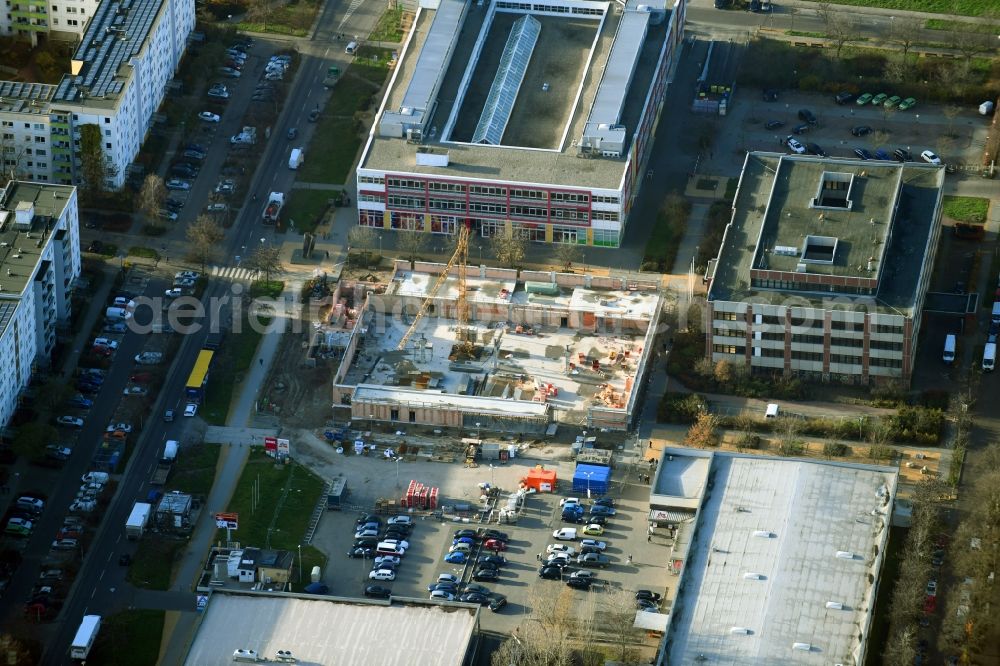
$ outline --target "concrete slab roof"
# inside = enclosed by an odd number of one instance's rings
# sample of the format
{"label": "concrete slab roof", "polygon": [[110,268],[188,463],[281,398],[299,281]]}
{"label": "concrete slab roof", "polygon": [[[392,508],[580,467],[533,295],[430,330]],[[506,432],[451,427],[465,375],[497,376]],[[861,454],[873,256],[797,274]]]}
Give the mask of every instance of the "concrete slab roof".
{"label": "concrete slab roof", "polygon": [[[865,295],[866,303],[857,303],[861,308],[902,314],[912,311],[919,297],[918,287],[933,226],[938,214],[945,170],[926,164],[817,158],[753,152],[747,156],[733,208],[734,213],[718,255],[708,299],[716,301],[756,301],[781,303],[792,294],[818,306],[825,299],[850,293],[758,288],[751,284],[751,269],[797,272],[803,266],[806,272],[851,278],[878,278],[875,300]],[[813,253],[804,260],[808,237],[837,240],[828,262]],[[831,205],[814,206],[831,192],[849,196],[852,205],[849,209]]]}
{"label": "concrete slab roof", "polygon": [[[62,216],[66,206],[73,194],[75,187],[13,180],[5,189],[0,189],[0,297],[8,297],[21,294],[33,274],[41,256],[37,243],[43,238],[48,239],[52,225]],[[33,213],[28,226],[16,225],[17,213],[20,209],[24,215]]]}
{"label": "concrete slab roof", "polygon": [[678,508],[696,509],[701,502],[712,459],[710,454],[700,457],[684,455],[680,456],[665,453],[660,459],[651,494],[653,503]]}
{"label": "concrete slab roof", "polygon": [[874,602],[874,590],[887,540],[897,476],[892,468],[758,457],[715,454],[710,475],[711,492],[703,502],[665,640],[670,664],[695,664],[701,654],[712,664],[857,664],[863,659],[864,643]]}
{"label": "concrete slab roof", "polygon": [[[516,284],[514,280],[481,279],[469,276],[466,281],[467,299],[470,303],[499,304],[510,303]],[[415,272],[398,273],[394,278],[392,293],[399,296],[425,298],[438,280],[438,274]],[[458,279],[453,272],[439,289],[435,298],[456,300],[458,296]]]}
{"label": "concrete slab roof", "polygon": [[[606,3],[609,8],[591,50],[580,54],[581,59],[590,58],[589,67],[564,95],[576,94],[577,86],[583,85],[568,121],[561,117],[556,124],[560,137],[565,132],[565,140],[553,150],[454,143],[441,140],[453,106],[461,98],[460,91],[483,25],[489,16],[489,6],[470,5],[449,67],[437,96],[437,102],[420,146],[405,139],[380,135],[376,123],[358,168],[391,173],[410,173],[478,182],[538,183],[543,185],[618,190],[624,181],[626,162],[625,158],[580,159],[575,142],[582,135],[616,37],[623,12],[615,3]],[[633,135],[653,78],[669,20],[669,8],[666,19],[658,25],[649,27],[625,99],[619,123],[625,126],[629,137]],[[401,55],[382,108],[391,113],[402,107],[410,81],[417,73],[417,62],[429,38],[435,10],[420,9],[407,47]],[[530,95],[521,94],[512,115],[504,141],[517,144],[511,126],[531,128],[537,120],[529,102]],[[565,18],[535,15],[544,24],[537,49],[546,49],[544,41],[560,32],[545,27],[559,21],[581,22],[583,17],[570,15]],[[448,165],[416,164],[417,149],[429,149],[450,155]],[[531,70],[522,86],[533,86]],[[505,39],[495,41],[502,50]]]}
{"label": "concrete slab roof", "polygon": [[[469,645],[478,627],[478,608],[462,605],[447,605],[411,600],[404,603],[394,600],[391,605],[363,600],[261,593],[217,592],[212,594],[185,662],[188,666],[230,666],[233,662],[233,651],[239,649],[253,649],[263,658],[273,659],[278,650],[290,651],[300,663],[321,664],[377,664],[381,666],[461,666],[465,661]],[[391,628],[392,640],[379,640],[378,627]]]}
{"label": "concrete slab roof", "polygon": [[466,411],[503,416],[513,414],[525,418],[545,418],[548,408],[545,403],[479,396],[465,396],[412,389],[397,388],[371,385],[359,385],[354,391],[353,402],[378,403],[407,403],[439,408],[452,408]]}

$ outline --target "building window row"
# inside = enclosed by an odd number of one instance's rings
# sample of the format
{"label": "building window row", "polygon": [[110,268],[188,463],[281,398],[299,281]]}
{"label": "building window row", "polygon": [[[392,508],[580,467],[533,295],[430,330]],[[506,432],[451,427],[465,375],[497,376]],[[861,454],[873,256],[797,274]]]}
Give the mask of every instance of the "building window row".
{"label": "building window row", "polygon": [[422,198],[391,195],[388,198],[388,206],[395,208],[424,209],[424,202]]}
{"label": "building window row", "polygon": [[514,223],[511,228],[517,233],[522,234],[526,240],[534,242],[545,242],[545,228],[537,225],[523,225]]}
{"label": "building window row", "polygon": [[831,330],[844,330],[858,332],[864,332],[864,322],[859,322],[831,321]]}
{"label": "building window row", "polygon": [[614,221],[619,221],[619,216],[618,212],[599,211],[595,210],[591,212],[591,219],[597,220]]}
{"label": "building window row", "polygon": [[831,337],[831,346],[839,346],[853,348],[863,348],[865,342],[861,339]]}
{"label": "building window row", "polygon": [[713,336],[728,337],[745,338],[746,334],[745,332],[737,329],[725,328],[713,328]]}
{"label": "building window row", "polygon": [[425,185],[424,181],[410,179],[394,178],[390,178],[388,183],[389,187],[399,189],[414,189],[423,190],[425,189]]}
{"label": "building window row", "polygon": [[715,312],[715,319],[718,321],[737,321],[737,313],[733,312]]}
{"label": "building window row", "polygon": [[542,190],[532,190],[526,189],[514,188],[510,190],[511,198],[542,200],[547,199],[547,193]]}
{"label": "building window row", "polygon": [[550,198],[552,202],[569,203],[588,204],[590,200],[589,194],[584,193],[558,192],[550,192]]}
{"label": "building window row", "polygon": [[429,206],[431,209],[444,210],[455,210],[464,211],[466,207],[464,200],[456,199],[443,199],[431,198],[429,201]]}
{"label": "building window row", "polygon": [[791,356],[793,360],[811,361],[822,362],[823,360],[823,352],[808,352],[793,350]]}
{"label": "building window row", "polygon": [[824,335],[797,334],[792,334],[792,342],[806,344],[824,344]]}
{"label": "building window row", "polygon": [[872,340],[868,343],[871,349],[875,349],[893,351],[903,351],[903,343],[898,341],[890,341]]}
{"label": "building window row", "polygon": [[877,325],[871,329],[876,333],[882,334],[886,334],[903,335],[903,326]]}
{"label": "building window row", "polygon": [[476,202],[469,202],[469,209],[470,213],[476,213],[498,215],[507,215],[507,208],[505,204],[496,203]]}
{"label": "building window row", "polygon": [[433,192],[447,192],[464,194],[466,190],[464,184],[446,182],[430,181],[428,184],[428,189]]}
{"label": "building window row", "polygon": [[840,354],[830,354],[830,360],[831,364],[842,364],[857,365],[861,364],[862,359],[860,356],[856,356]]}
{"label": "building window row", "polygon": [[487,196],[496,197],[501,196],[506,197],[506,188],[495,186],[471,185],[469,189],[471,195]]}
{"label": "building window row", "polygon": [[618,247],[620,242],[620,231],[616,230],[592,229],[592,241],[594,246],[613,247]]}
{"label": "building window row", "polygon": [[872,366],[889,368],[900,369],[902,368],[902,359],[883,358],[877,357],[871,357],[868,363]]}
{"label": "building window row", "polygon": [[620,199],[618,197],[608,196],[598,196],[596,195],[591,198],[594,203],[601,203],[618,205],[620,203]]}
{"label": "building window row", "polygon": [[745,346],[729,345],[715,344],[713,347],[713,353],[734,354],[745,354]]}
{"label": "building window row", "polygon": [[764,348],[755,348],[759,356],[770,358],[784,358],[784,349]]}

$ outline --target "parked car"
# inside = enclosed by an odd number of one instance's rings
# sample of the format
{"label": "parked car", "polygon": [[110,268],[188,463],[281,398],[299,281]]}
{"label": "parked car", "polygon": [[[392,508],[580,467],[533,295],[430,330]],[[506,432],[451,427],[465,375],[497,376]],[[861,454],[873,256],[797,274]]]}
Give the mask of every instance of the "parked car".
{"label": "parked car", "polygon": [[808,153],[814,155],[822,157],[827,157],[828,155],[822,147],[815,143],[807,143],[807,149]]}
{"label": "parked car", "polygon": [[610,559],[608,556],[596,553],[587,553],[579,555],[576,561],[578,565],[595,567],[607,567],[610,563]]}
{"label": "parked car", "polygon": [[835,102],[839,105],[847,104],[855,99],[855,95],[853,93],[846,91],[838,93],[835,97]]}
{"label": "parked car", "polygon": [[74,550],[79,548],[79,541],[74,538],[67,538],[65,539],[59,539],[52,542],[51,548],[55,550]]}
{"label": "parked car", "polygon": [[165,184],[166,189],[171,190],[176,190],[185,191],[191,189],[191,183],[181,179],[172,178],[168,180]]}
{"label": "parked car", "polygon": [[203,121],[210,123],[219,123],[221,119],[219,115],[208,111],[203,111],[198,114],[198,118]]}
{"label": "parked car", "polygon": [[396,578],[396,572],[388,569],[378,569],[370,572],[369,575],[369,579],[374,580],[392,581]]}
{"label": "parked car", "polygon": [[482,566],[490,565],[498,567],[506,566],[507,562],[505,557],[498,555],[483,555],[478,558],[478,563]]}
{"label": "parked car", "polygon": [[585,526],[582,531],[583,534],[594,536],[598,536],[603,535],[604,530],[603,526],[596,524],[591,523]]}
{"label": "parked car", "polygon": [[559,580],[562,576],[561,568],[555,567],[545,566],[540,569],[538,574],[540,578],[554,580]]}
{"label": "parked car", "polygon": [[806,151],[805,147],[797,140],[791,136],[787,136],[786,139],[786,143],[788,147],[793,153],[798,154],[804,154]]}
{"label": "parked car", "polygon": [[223,75],[229,78],[240,78],[241,72],[233,68],[229,67],[221,67],[219,71]]}
{"label": "parked car", "polygon": [[30,535],[33,529],[33,522],[27,519],[18,517],[13,517],[8,522],[5,528],[5,533],[18,536],[26,536]]}
{"label": "parked car", "polygon": [[796,126],[792,128],[792,133],[795,135],[801,135],[809,131],[810,125],[803,123]]}
{"label": "parked car", "polygon": [[487,539],[483,544],[483,548],[497,552],[505,551],[507,549],[507,545],[504,541],[497,539]]}
{"label": "parked car", "polygon": [[480,568],[473,573],[473,579],[480,582],[484,582],[495,581],[499,579],[499,572],[495,569]]}
{"label": "parked car", "polygon": [[897,106],[902,100],[900,96],[894,95],[884,101],[883,106],[885,108],[893,108]]}
{"label": "parked car", "polygon": [[466,592],[458,596],[458,601],[465,603],[476,604],[481,606],[485,606],[489,604],[490,598],[483,594],[476,592]]}
{"label": "parked car", "polygon": [[920,155],[923,160],[928,163],[936,165],[941,165],[943,160],[933,152],[929,150],[923,150]]}
{"label": "parked car", "polygon": [[88,409],[92,407],[93,401],[83,396],[78,394],[69,399],[68,403],[70,407],[75,407],[84,409]]}
{"label": "parked car", "polygon": [[900,162],[912,162],[913,158],[912,154],[907,150],[902,148],[898,148],[893,151],[894,157]]}
{"label": "parked car", "polygon": [[387,599],[391,597],[391,589],[377,585],[370,585],[365,587],[364,592],[364,597]]}
{"label": "parked car", "polygon": [[411,517],[407,515],[401,515],[390,517],[387,521],[387,525],[414,525]]}
{"label": "parked car", "polygon": [[591,586],[591,580],[584,578],[577,578],[571,577],[566,580],[566,585],[571,588],[585,590],[589,590]]}
{"label": "parked car", "polygon": [[877,149],[874,154],[876,160],[888,161],[892,159],[890,155],[885,150],[881,149]]}
{"label": "parked car", "polygon": [[84,424],[83,419],[67,415],[57,417],[56,422],[59,425],[78,428],[82,428]]}
{"label": "parked car", "polygon": [[592,539],[583,539],[580,543],[581,548],[593,548],[599,551],[603,551],[606,549],[607,545],[605,541],[600,541]]}
{"label": "parked car", "polygon": [[194,417],[197,413],[198,405],[195,403],[189,403],[185,405],[183,416],[186,417]]}
{"label": "parked car", "polygon": [[876,95],[871,99],[871,104],[874,106],[879,106],[883,104],[883,103],[889,96],[885,93],[880,93]]}
{"label": "parked car", "polygon": [[898,110],[907,110],[913,107],[917,104],[917,100],[912,97],[908,97],[901,101],[898,106]]}
{"label": "parked car", "polygon": [[313,109],[308,116],[308,122],[317,122],[320,116],[320,109]]}
{"label": "parked car", "polygon": [[617,511],[613,507],[602,504],[595,504],[590,509],[590,515],[596,515],[615,516]]}
{"label": "parked car", "polygon": [[492,612],[498,612],[507,605],[507,599],[505,595],[497,594],[493,594],[489,603],[489,607]]}
{"label": "parked car", "polygon": [[435,590],[430,593],[429,598],[431,600],[436,600],[455,601],[455,595],[450,592],[443,590]]}
{"label": "parked car", "polygon": [[874,96],[870,93],[865,93],[857,97],[855,101],[856,105],[862,106],[870,103]]}
{"label": "parked car", "polygon": [[[574,547],[566,544],[549,544],[546,549],[546,554],[565,553],[571,556],[575,556],[577,553]],[[583,540],[586,541],[593,541],[591,540]]]}
{"label": "parked car", "polygon": [[347,556],[353,558],[368,558],[373,556],[375,548],[366,546],[354,546],[352,549],[348,551]]}
{"label": "parked car", "polygon": [[815,125],[818,121],[816,117],[811,110],[807,109],[800,109],[798,112],[798,117],[803,121],[811,125]]}
{"label": "parked car", "polygon": [[176,222],[179,217],[177,213],[166,209],[161,209],[158,214],[160,218],[166,221],[172,222]]}
{"label": "parked car", "polygon": [[646,589],[642,589],[637,591],[635,596],[636,600],[645,599],[655,602],[659,602],[661,599],[661,595]]}
{"label": "parked car", "polygon": [[293,128],[289,128],[286,134],[286,138],[290,140],[294,139],[298,136],[298,132],[297,128],[291,127]]}
{"label": "parked car", "polygon": [[444,559],[445,562],[453,564],[463,564],[467,561],[468,557],[467,553],[459,551],[451,552],[446,555]]}

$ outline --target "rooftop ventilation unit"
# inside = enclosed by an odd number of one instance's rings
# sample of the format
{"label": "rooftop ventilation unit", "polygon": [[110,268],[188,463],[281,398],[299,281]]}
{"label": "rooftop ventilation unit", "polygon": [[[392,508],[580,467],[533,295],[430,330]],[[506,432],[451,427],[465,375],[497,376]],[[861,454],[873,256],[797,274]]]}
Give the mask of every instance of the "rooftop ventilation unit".
{"label": "rooftop ventilation unit", "polygon": [[752,572],[744,573],[743,578],[747,580],[765,580],[766,576],[764,574]]}
{"label": "rooftop ventilation unit", "polygon": [[838,559],[853,560],[857,557],[853,552],[849,551],[837,551],[836,556]]}
{"label": "rooftop ventilation unit", "polygon": [[826,609],[839,610],[843,610],[843,603],[839,602],[831,601],[827,601],[825,605]]}
{"label": "rooftop ventilation unit", "polygon": [[775,246],[773,253],[778,255],[785,256],[798,256],[799,252],[798,248],[791,246]]}
{"label": "rooftop ventilation unit", "polygon": [[732,626],[729,631],[731,634],[738,635],[752,635],[752,630],[748,628],[744,627]]}
{"label": "rooftop ventilation unit", "polygon": [[772,532],[768,531],[761,530],[753,531],[753,536],[757,537],[770,539],[776,536]]}
{"label": "rooftop ventilation unit", "polygon": [[795,642],[792,647],[793,649],[801,651],[809,652],[812,648],[811,644],[802,642]]}

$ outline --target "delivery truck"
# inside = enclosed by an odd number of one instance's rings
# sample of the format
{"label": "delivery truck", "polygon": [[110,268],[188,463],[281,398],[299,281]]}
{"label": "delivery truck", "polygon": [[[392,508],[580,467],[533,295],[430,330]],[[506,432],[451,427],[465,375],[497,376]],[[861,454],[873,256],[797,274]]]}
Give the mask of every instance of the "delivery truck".
{"label": "delivery truck", "polygon": [[289,159],[288,167],[293,170],[297,170],[304,161],[304,153],[302,148],[292,148]]}
{"label": "delivery truck", "polygon": [[134,505],[126,524],[126,537],[131,540],[136,540],[142,537],[152,514],[152,505],[144,502],[136,502]]}

